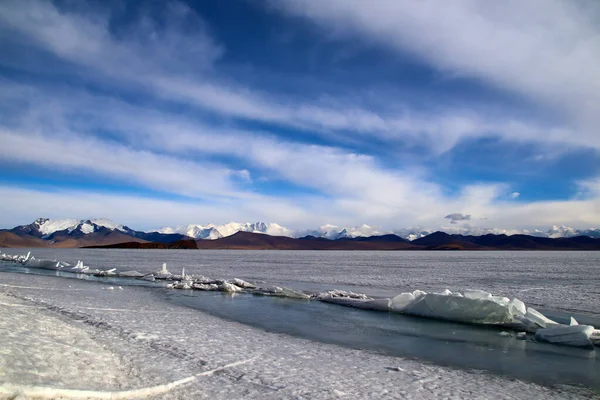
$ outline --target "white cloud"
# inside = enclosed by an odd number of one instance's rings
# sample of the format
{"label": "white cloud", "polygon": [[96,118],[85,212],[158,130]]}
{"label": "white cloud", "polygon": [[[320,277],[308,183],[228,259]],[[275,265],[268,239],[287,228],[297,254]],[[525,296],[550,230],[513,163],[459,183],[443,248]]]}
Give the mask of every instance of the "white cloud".
{"label": "white cloud", "polygon": [[516,199],[520,197],[520,193],[518,192],[514,192],[509,196],[513,199]]}
{"label": "white cloud", "polygon": [[[482,110],[440,108],[428,113],[416,112],[405,104],[398,104],[383,94],[382,103],[389,103],[388,107],[373,109],[351,100],[324,93],[327,101],[299,99],[276,93],[270,93],[257,90],[221,76],[214,64],[225,50],[202,28],[191,32],[184,32],[179,26],[184,19],[191,19],[194,25],[203,26],[202,20],[185,6],[175,6],[182,10],[167,12],[164,17],[167,26],[160,29],[153,26],[149,19],[141,19],[126,38],[116,37],[108,28],[110,15],[63,12],[50,3],[32,0],[24,3],[11,1],[0,4],[0,25],[27,38],[41,48],[77,66],[82,66],[90,72],[84,77],[119,89],[142,90],[156,97],[197,107],[227,117],[250,119],[308,129],[342,140],[348,140],[348,133],[363,139],[373,135],[389,141],[406,141],[426,144],[436,152],[448,150],[463,138],[487,136],[496,136],[516,140],[565,143],[600,148],[600,142],[593,137],[563,126],[552,126],[519,120],[509,116],[482,115]],[[296,2],[303,12],[317,18],[323,12],[323,18],[350,18],[349,28],[354,24],[353,13],[360,13],[365,3],[348,1],[339,4],[339,15],[330,16],[326,13],[331,11],[327,4],[322,11],[315,1],[303,8],[302,2]],[[365,12],[365,18],[379,19],[379,13],[393,15],[399,11],[394,6],[388,11],[383,5],[392,3],[380,2]],[[416,36],[420,29],[430,31],[428,24],[436,24],[437,19],[430,20],[419,14],[424,11],[416,6],[408,18],[413,14],[425,20],[409,34]],[[389,31],[391,23],[373,33],[379,35],[405,36],[403,32]],[[452,50],[463,36],[449,35],[448,42],[441,42]],[[456,12],[461,22],[470,16],[468,7],[461,5]],[[469,60],[476,56],[470,54],[452,58]],[[489,59],[486,53],[477,55],[477,59]],[[486,44],[470,51],[494,47]],[[399,24],[393,23],[404,28],[410,29],[411,24]],[[372,20],[362,21],[368,25]],[[453,24],[446,29],[455,29]],[[77,74],[83,73],[79,67]]]}
{"label": "white cloud", "polygon": [[[30,222],[39,217],[62,218],[88,218],[92,216],[106,217],[135,229],[149,229],[167,225],[171,226],[188,224],[192,222],[209,223],[226,223],[232,220],[276,222],[294,230],[312,229],[326,221],[334,221],[336,226],[353,226],[358,219],[368,219],[364,214],[355,214],[350,218],[339,210],[337,203],[325,202],[312,198],[303,198],[296,202],[284,199],[268,198],[259,198],[240,201],[232,200],[228,203],[183,202],[174,200],[148,198],[130,195],[111,194],[94,191],[56,189],[28,189],[5,185],[0,187],[0,198],[3,211],[1,221],[2,227],[7,228]],[[535,227],[544,230],[553,225],[566,225],[581,229],[600,226],[600,198],[584,200],[573,200],[554,202],[536,202],[527,204],[511,205],[496,202],[482,206],[490,217],[484,221],[471,220],[467,226],[457,224],[448,226],[442,225],[440,217],[421,220],[411,213],[404,215],[400,209],[390,218],[372,219],[379,226],[373,230],[384,233],[398,230],[405,226],[422,226],[414,231],[431,231],[442,229],[449,232],[478,234],[487,233],[518,233],[527,228],[533,234]],[[441,201],[433,205],[438,214],[447,204]],[[449,202],[455,207],[459,200]]]}
{"label": "white cloud", "polygon": [[358,0],[336,0],[324,2],[306,0],[272,1],[274,8],[315,21],[329,34],[339,36],[360,36],[402,53],[411,53],[451,76],[473,77],[501,89],[507,89],[550,107],[561,113],[567,113],[576,123],[576,134],[581,142],[589,141],[597,148],[600,138],[595,130],[600,120],[597,111],[600,107],[600,70],[597,66],[600,55],[600,4],[593,1],[546,0],[489,2],[484,0],[455,0],[451,6],[441,6],[436,0],[385,0],[374,2]]}
{"label": "white cloud", "polygon": [[[55,85],[31,87],[0,80],[0,106],[13,109],[0,123],[0,139],[5,160],[59,170],[82,176],[90,175],[208,201],[202,204],[107,195],[91,192],[50,192],[5,188],[1,203],[7,224],[19,215],[19,224],[41,215],[64,217],[103,215],[136,227],[186,224],[192,221],[268,220],[299,228],[319,226],[326,221],[342,226],[370,223],[388,230],[407,225],[439,227],[448,211],[474,216],[473,226],[485,216],[486,225],[503,227],[598,224],[598,195],[592,189],[584,200],[527,203],[507,201],[508,184],[474,184],[459,188],[456,194],[449,193],[420,168],[398,170],[384,166],[377,157],[333,146],[309,145],[263,131],[235,130],[201,123],[194,117],[84,92]],[[143,17],[127,36],[115,36],[108,28],[109,16],[62,12],[51,3],[31,0],[26,2],[0,2],[0,30],[19,34],[10,37],[49,52],[67,63],[81,79],[101,85],[109,92],[121,90],[162,102],[185,103],[229,119],[245,118],[310,129],[314,133],[346,141],[348,136],[363,139],[375,134],[387,144],[399,140],[428,145],[437,152],[447,150],[463,138],[490,136],[600,148],[599,138],[574,128],[531,123],[502,115],[491,117],[466,109],[443,109],[433,113],[416,112],[402,105],[392,104],[389,109],[375,110],[344,98],[310,101],[257,90],[221,76],[215,65],[225,50],[208,35],[197,15],[185,8],[173,9],[165,15],[166,27],[159,29]],[[403,50],[408,49],[445,70],[476,77],[544,101],[551,94],[585,108],[582,98],[594,106],[596,97],[580,80],[595,74],[586,63],[572,86],[566,85],[564,76],[516,49],[515,67],[502,72],[512,51],[498,52],[507,38],[492,29],[515,21],[515,14],[494,16],[485,5],[480,23],[474,2],[461,1],[448,15],[427,14],[430,2],[395,3],[383,1],[371,4],[349,1],[337,3],[298,3],[294,11],[321,21],[340,23],[339,31],[353,30]],[[284,198],[256,194],[252,187],[255,176],[313,191],[316,195]],[[552,81],[548,89],[539,88],[534,72],[520,71],[527,62]],[[552,47],[540,55],[543,61],[556,61],[557,50]],[[191,32],[181,30],[188,18],[201,27]],[[229,168],[227,163],[207,159],[234,158],[239,168]],[[557,1],[551,0],[543,16],[553,15]],[[98,131],[117,135],[116,141],[99,138]],[[498,67],[484,60],[492,50]],[[516,28],[515,39],[532,32],[523,32]],[[564,40],[579,39],[579,27],[574,34]],[[585,57],[577,51],[573,57],[581,62]],[[541,29],[535,16],[533,30]],[[446,52],[455,51],[455,62]],[[470,18],[476,19],[476,26],[469,26]],[[476,41],[487,39],[485,47]],[[372,26],[381,18],[381,26]]]}
{"label": "white cloud", "polygon": [[84,138],[71,134],[64,135],[60,137],[42,136],[21,131],[9,131],[0,129],[0,140],[5,160],[52,168],[57,168],[71,174],[82,175],[93,173],[122,181],[141,185],[143,187],[194,197],[219,196],[244,197],[243,193],[236,190],[230,178],[243,172],[235,171],[212,164],[191,162],[160,155],[141,150],[135,150],[121,145],[109,143],[91,138]]}
{"label": "white cloud", "polygon": [[[37,119],[25,112],[26,118],[15,127],[0,130],[8,159],[59,169],[81,176],[91,173],[120,182],[128,182],[152,189],[201,198],[218,199],[220,203],[212,207],[235,214],[239,198],[248,202],[243,217],[229,217],[222,221],[264,219],[287,224],[293,228],[300,227],[312,228],[328,221],[341,226],[352,226],[364,223],[374,224],[390,229],[411,225],[437,227],[449,210],[486,218],[485,225],[509,228],[562,224],[575,225],[582,222],[566,209],[568,202],[559,207],[567,214],[549,214],[552,218],[539,218],[546,204],[537,212],[512,218],[514,202],[507,206],[500,199],[506,196],[508,186],[503,184],[477,184],[465,186],[455,195],[449,194],[439,185],[430,181],[422,170],[393,170],[382,167],[374,157],[332,147],[295,143],[261,132],[212,128],[173,114],[138,107],[115,100],[80,94],[70,91],[67,102],[61,95],[56,95],[50,115],[45,115],[41,106],[34,102],[32,108],[37,114]],[[280,181],[314,191],[315,195],[284,199],[256,194],[252,189],[252,175],[265,177],[274,182]],[[118,132],[124,143],[106,142],[88,134],[98,128]],[[242,168],[234,170],[223,165],[205,161],[206,156],[214,155],[237,159]],[[159,225],[187,224],[191,220],[174,222],[166,214]],[[44,103],[45,96],[33,90],[29,95]],[[282,210],[291,211],[288,217],[276,212],[278,204],[283,204]],[[215,221],[210,217],[192,221]],[[71,125],[80,128],[74,134]],[[265,217],[268,211],[274,213],[272,217]],[[52,117],[58,121],[48,123]],[[305,220],[307,212],[312,217]],[[584,203],[589,208],[593,203]]]}

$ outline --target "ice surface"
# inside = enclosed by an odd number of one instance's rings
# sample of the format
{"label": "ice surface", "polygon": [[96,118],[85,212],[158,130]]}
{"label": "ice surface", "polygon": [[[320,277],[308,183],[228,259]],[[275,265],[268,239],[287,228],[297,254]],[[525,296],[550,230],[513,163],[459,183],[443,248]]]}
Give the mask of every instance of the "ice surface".
{"label": "ice surface", "polygon": [[[363,309],[389,311],[429,318],[474,324],[494,325],[535,333],[537,330],[561,325],[531,307],[527,307],[520,299],[497,296],[483,290],[469,289],[460,292],[453,292],[447,289],[439,293],[430,293],[420,290],[400,294],[391,298],[376,299],[365,294],[342,290],[331,290],[313,295],[292,289],[275,286],[262,288],[238,278],[228,281],[220,279],[215,281],[204,277],[194,277],[186,274],[183,267],[181,275],[173,275],[168,270],[164,262],[162,268],[151,277],[169,281],[167,288],[186,290],[218,291],[231,293],[244,292],[265,295],[305,299],[314,299],[326,302]],[[70,270],[102,277],[119,276],[125,278],[140,278],[149,279],[150,277],[136,271],[117,272],[116,268],[98,271],[88,269],[81,260]],[[27,255],[1,255],[3,260],[17,262],[27,266],[51,269],[62,269],[60,262],[35,259],[29,252]],[[581,340],[575,339],[546,339],[549,334],[542,333],[545,342],[580,347]],[[572,318],[571,325],[576,323]],[[592,343],[589,337],[587,343]]]}
{"label": "ice surface", "polygon": [[[51,277],[2,273],[2,280],[12,287],[0,287],[0,302],[19,305],[0,307],[0,324],[2,336],[16,327],[12,341],[2,344],[0,358],[8,351],[23,363],[0,361],[6,375],[0,377],[0,398],[11,396],[21,387],[26,393],[35,387],[44,388],[49,392],[71,394],[70,390],[84,390],[89,398],[107,398],[107,393],[113,392],[116,398],[127,393],[159,399],[209,398],[214,399],[330,399],[340,396],[344,398],[455,398],[542,399],[589,398],[594,395],[590,390],[571,387],[547,387],[477,371],[459,370],[418,361],[325,344],[262,331],[163,301],[148,290],[136,289],[108,292],[101,290],[102,286],[82,281],[58,279]],[[40,362],[31,362],[36,356]]]}

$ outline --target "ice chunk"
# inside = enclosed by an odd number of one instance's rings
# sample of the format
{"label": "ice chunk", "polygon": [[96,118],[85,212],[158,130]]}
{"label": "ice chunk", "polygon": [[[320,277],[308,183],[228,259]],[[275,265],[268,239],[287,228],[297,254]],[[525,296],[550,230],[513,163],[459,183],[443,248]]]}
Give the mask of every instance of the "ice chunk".
{"label": "ice chunk", "polygon": [[94,274],[96,276],[102,277],[115,276],[117,275],[116,270],[116,268],[113,268],[111,269],[100,271]]}
{"label": "ice chunk", "polygon": [[231,283],[227,282],[223,282],[220,286],[219,284],[219,290],[226,292],[230,292],[231,293],[235,292],[239,292],[243,290],[243,289]]}
{"label": "ice chunk", "polygon": [[171,287],[175,289],[183,289],[185,290],[192,289],[192,283],[189,281],[177,281],[179,282],[175,282],[171,285],[168,285]]}
{"label": "ice chunk", "polygon": [[526,313],[526,307],[524,303],[518,299],[514,298],[508,302],[508,307],[511,314],[516,316],[517,315],[525,315]]}
{"label": "ice chunk", "polygon": [[252,284],[241,279],[235,278],[232,281],[232,283],[239,287],[244,288],[255,288],[256,286]]}
{"label": "ice chunk", "polygon": [[364,309],[368,310],[389,311],[390,307],[390,298],[376,299],[363,299],[347,297],[338,297],[328,296],[330,297],[323,296],[318,299],[324,302],[342,305],[350,307]]}
{"label": "ice chunk", "polygon": [[517,339],[520,340],[525,340],[527,337],[527,333],[525,332],[518,332],[517,335]]}
{"label": "ice chunk", "polygon": [[163,263],[161,269],[154,273],[154,277],[157,279],[167,279],[171,277],[172,275],[167,269],[166,263]]}
{"label": "ice chunk", "polygon": [[468,299],[477,300],[491,300],[492,298],[492,294],[481,290],[465,290],[463,294],[464,297]]}
{"label": "ice chunk", "polygon": [[537,340],[561,345],[577,347],[593,347],[591,337],[594,332],[594,327],[587,325],[575,325],[571,326],[561,325],[559,326],[554,326],[547,328],[538,329],[535,334]]}
{"label": "ice chunk", "polygon": [[595,329],[590,336],[590,341],[596,346],[600,346],[600,329]]}
{"label": "ice chunk", "polygon": [[309,299],[312,297],[305,293],[293,289],[282,287],[273,286],[273,287],[262,288],[258,288],[250,292],[257,295],[274,296],[301,299]]}
{"label": "ice chunk", "polygon": [[[409,314],[432,318],[471,323],[486,324],[505,324],[514,322],[514,318],[507,307],[494,301],[490,300],[491,296],[484,295],[483,293],[470,294],[471,298],[466,297],[449,296],[431,293],[420,297],[405,307],[402,312]],[[392,298],[392,308],[394,305]]]}
{"label": "ice chunk", "polygon": [[219,290],[219,286],[217,284],[211,283],[207,284],[194,282],[192,285],[193,290],[194,289],[208,291],[215,291]]}
{"label": "ice chunk", "polygon": [[508,306],[510,302],[510,299],[506,297],[504,297],[492,296],[490,300],[491,300],[499,304],[504,306]]}
{"label": "ice chunk", "polygon": [[545,328],[552,325],[558,325],[558,323],[544,316],[543,314],[531,307],[529,307],[524,317],[537,325],[542,328]]}
{"label": "ice chunk", "polygon": [[365,302],[365,308],[370,309],[384,311],[389,311],[390,307],[391,299],[387,298],[381,298],[383,299],[379,299],[369,300]]}
{"label": "ice chunk", "polygon": [[133,270],[131,271],[127,271],[119,272],[118,275],[119,277],[123,277],[140,278],[145,276],[145,275],[137,271]]}
{"label": "ice chunk", "polygon": [[351,291],[337,290],[331,290],[330,291],[321,293],[316,296],[318,299],[325,298],[348,298],[352,299],[371,300],[369,296],[359,293],[355,293]]}
{"label": "ice chunk", "polygon": [[402,311],[415,301],[415,296],[411,293],[403,293],[396,296],[391,299],[390,304],[390,309],[397,312],[401,312]]}

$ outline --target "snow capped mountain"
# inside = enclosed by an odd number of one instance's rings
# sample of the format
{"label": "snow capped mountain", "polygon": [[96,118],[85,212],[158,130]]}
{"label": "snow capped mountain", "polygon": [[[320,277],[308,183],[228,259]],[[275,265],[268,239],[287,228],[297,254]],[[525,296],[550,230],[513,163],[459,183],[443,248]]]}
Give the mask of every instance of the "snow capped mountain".
{"label": "snow capped mountain", "polygon": [[46,218],[39,218],[30,224],[16,227],[10,230],[15,233],[29,235],[44,239],[52,239],[58,234],[73,237],[79,237],[98,232],[105,233],[116,230],[135,238],[151,241],[158,240],[169,242],[183,239],[187,236],[192,238],[213,240],[232,235],[240,231],[267,234],[273,236],[301,237],[310,236],[325,238],[333,240],[348,238],[379,236],[389,234],[394,234],[411,241],[424,237],[438,230],[451,234],[471,235],[476,236],[491,234],[498,235],[502,234],[509,235],[521,234],[539,237],[558,238],[568,238],[578,236],[585,236],[600,238],[600,229],[596,228],[592,229],[581,230],[566,226],[553,226],[546,230],[512,230],[493,228],[484,228],[466,225],[455,225],[443,227],[435,230],[412,227],[390,231],[374,226],[364,224],[359,226],[345,227],[329,224],[323,225],[316,229],[308,230],[293,231],[276,223],[255,222],[251,223],[242,223],[232,222],[221,225],[209,224],[205,225],[197,224],[184,225],[173,228],[167,227],[148,232],[136,231],[105,218],[80,220],[74,219],[65,219],[53,220]]}
{"label": "snow capped mountain", "polygon": [[89,219],[85,220],[67,219],[53,220],[46,218],[39,218],[31,224],[17,227],[12,230],[38,237],[45,238],[49,237],[57,232],[65,231],[69,234],[88,234],[96,232],[102,228],[106,228],[110,230],[119,230],[125,232],[126,228],[122,225],[119,225],[108,219]]}
{"label": "snow capped mountain", "polygon": [[379,227],[375,227],[364,224],[359,226],[351,227],[340,227],[335,225],[327,224],[313,230],[304,231],[296,236],[309,236],[321,237],[334,240],[345,238],[351,238],[372,236],[376,236],[393,233],[390,231],[381,230]]}
{"label": "snow capped mountain", "polygon": [[547,237],[552,238],[566,237],[570,237],[577,236],[578,231],[570,227],[564,226],[552,226],[547,232]]}
{"label": "snow capped mountain", "polygon": [[79,220],[69,219],[59,220],[39,219],[33,224],[38,224],[38,229],[40,233],[44,236],[50,235],[58,231],[67,230],[71,231],[76,228],[79,223],[84,222]]}
{"label": "snow capped mountain", "polygon": [[432,231],[419,228],[414,228],[410,227],[412,228],[408,228],[396,230],[393,233],[401,237],[410,241],[412,241],[426,236],[434,232]]}
{"label": "snow capped mountain", "polygon": [[191,225],[181,226],[174,228],[166,227],[160,228],[157,232],[165,234],[172,234],[176,233],[184,235],[198,239],[210,239],[212,240],[221,238],[223,236],[216,228],[213,224],[204,225],[192,224]]}
{"label": "snow capped mountain", "polygon": [[98,226],[105,227],[111,230],[119,230],[124,232],[128,229],[123,225],[116,224],[116,223],[109,219],[104,218],[100,218],[98,219],[91,219],[90,221],[94,224]]}
{"label": "snow capped mountain", "polygon": [[547,237],[552,238],[566,237],[583,236],[588,236],[598,238],[600,238],[600,229],[596,229],[578,230],[571,227],[565,226],[552,226],[547,232]]}
{"label": "snow capped mountain", "polygon": [[266,223],[262,222],[250,223],[241,223],[232,222],[222,225],[206,224],[208,225],[193,224],[184,226],[180,226],[175,228],[165,227],[157,231],[160,233],[177,233],[189,236],[198,239],[218,239],[222,237],[230,236],[240,231],[258,233],[262,233],[274,236],[293,236],[292,231],[275,223]]}

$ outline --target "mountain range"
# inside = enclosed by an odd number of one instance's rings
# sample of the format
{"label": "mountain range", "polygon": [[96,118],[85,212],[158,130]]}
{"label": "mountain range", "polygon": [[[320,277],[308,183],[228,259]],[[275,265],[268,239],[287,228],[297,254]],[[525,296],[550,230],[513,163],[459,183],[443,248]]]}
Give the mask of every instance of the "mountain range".
{"label": "mountain range", "polygon": [[[508,235],[503,230],[479,230],[477,234],[470,234],[468,227],[451,228],[459,233],[435,232],[410,228],[393,232],[385,231],[366,225],[344,228],[333,225],[325,225],[313,230],[293,231],[278,224],[261,222],[249,223],[230,223],[222,225],[209,224],[205,225],[194,224],[170,228],[166,227],[148,232],[135,230],[107,219],[94,219],[78,220],[74,219],[54,220],[39,218],[32,223],[0,231],[0,247],[84,247],[113,246],[128,243],[130,248],[178,248],[179,242],[194,239],[200,248],[269,248],[304,249],[389,249],[430,248],[489,249],[493,248],[542,249],[563,248],[567,249],[594,248],[600,241],[600,229],[578,230],[568,227],[555,226],[546,231],[515,231]],[[164,247],[159,243],[172,245]]]}

